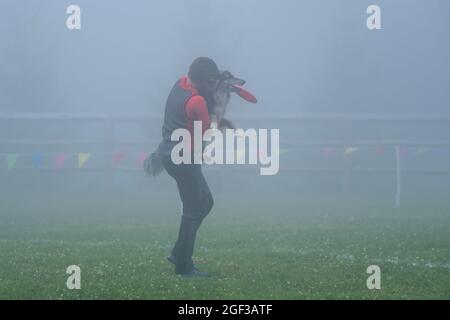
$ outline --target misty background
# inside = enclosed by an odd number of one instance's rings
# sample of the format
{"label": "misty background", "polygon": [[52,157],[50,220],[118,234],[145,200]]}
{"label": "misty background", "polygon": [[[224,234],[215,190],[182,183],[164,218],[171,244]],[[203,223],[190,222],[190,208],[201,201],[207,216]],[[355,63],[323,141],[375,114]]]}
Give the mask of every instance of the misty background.
{"label": "misty background", "polygon": [[[108,194],[138,197],[149,202],[159,195],[176,196],[175,184],[165,174],[155,180],[145,176],[137,164],[139,155],[153,150],[159,141],[165,100],[174,82],[187,72],[190,63],[198,56],[208,56],[214,59],[222,70],[228,70],[247,81],[246,87],[258,97],[259,103],[253,106],[234,96],[228,109],[227,116],[244,128],[280,128],[280,174],[262,178],[257,167],[246,168],[217,166],[205,169],[214,196],[238,194],[277,199],[280,194],[297,195],[317,201],[336,199],[344,202],[358,197],[375,202],[394,203],[396,180],[395,146],[402,145],[402,166],[406,169],[402,177],[402,199],[445,202],[449,186],[449,155],[450,130],[448,121],[402,122],[390,121],[296,120],[295,116],[328,114],[450,117],[449,105],[450,95],[450,2],[445,0],[425,1],[366,1],[356,0],[326,1],[186,0],[169,1],[41,0],[37,1],[1,0],[0,8],[0,114],[7,116],[0,119],[0,190],[3,195],[3,209],[23,205],[36,194],[40,194],[34,205],[43,206],[62,197]],[[39,120],[29,119],[9,120],[10,113],[42,115],[57,113],[83,115],[79,120]],[[381,6],[382,30],[369,31],[366,26],[367,8],[371,3]],[[73,3],[81,7],[81,30],[68,30],[66,8]],[[113,121],[113,129],[102,118],[151,115],[154,120]],[[54,170],[52,156],[61,152],[69,154],[64,170]],[[344,149],[354,145],[356,141],[380,142],[348,155]],[[93,154],[83,169],[77,169],[76,155],[81,152]],[[118,152],[126,154],[123,162],[116,169],[111,162],[111,156]],[[7,154],[21,154],[12,170],[7,169]],[[295,141],[317,141],[320,145],[296,147]],[[36,152],[43,157],[38,169],[32,162]],[[357,168],[377,168],[382,171],[353,171]],[[105,146],[105,137],[111,138],[115,144]],[[416,141],[433,141],[432,147]],[[383,147],[383,141],[393,142]],[[416,169],[423,172],[407,172]]]}

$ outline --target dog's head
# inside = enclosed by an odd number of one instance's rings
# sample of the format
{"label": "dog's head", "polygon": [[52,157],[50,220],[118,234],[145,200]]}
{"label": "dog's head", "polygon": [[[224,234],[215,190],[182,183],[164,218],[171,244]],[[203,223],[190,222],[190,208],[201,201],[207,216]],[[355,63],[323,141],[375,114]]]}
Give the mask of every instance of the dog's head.
{"label": "dog's head", "polygon": [[235,85],[241,86],[245,84],[245,80],[240,79],[235,77],[228,71],[224,71],[220,73],[216,83],[214,92],[213,97],[214,102],[211,111],[216,115],[220,117],[224,116],[227,106],[230,100],[231,93],[235,91]]}

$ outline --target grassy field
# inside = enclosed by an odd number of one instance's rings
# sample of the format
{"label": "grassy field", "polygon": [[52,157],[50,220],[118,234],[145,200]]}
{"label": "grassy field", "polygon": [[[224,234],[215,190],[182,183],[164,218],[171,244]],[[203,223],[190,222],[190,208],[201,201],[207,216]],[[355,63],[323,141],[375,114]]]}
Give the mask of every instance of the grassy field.
{"label": "grassy field", "polygon": [[[147,199],[117,198],[106,199],[108,206],[90,202],[93,198],[68,201],[60,199],[47,200],[45,204],[29,201],[15,208],[2,206],[0,234],[0,299],[255,299],[419,299],[450,298],[450,208],[429,205],[404,207],[396,209],[389,205],[370,205],[362,203],[325,205],[307,204],[296,198],[246,199],[237,197],[217,198],[215,209],[202,226],[197,243],[195,260],[201,268],[212,273],[213,277],[206,279],[186,279],[176,276],[165,258],[177,233],[179,204],[172,202],[164,206]],[[81,290],[67,290],[65,268],[73,264],[81,266]],[[366,268],[373,264],[381,267],[381,290],[368,290]]]}

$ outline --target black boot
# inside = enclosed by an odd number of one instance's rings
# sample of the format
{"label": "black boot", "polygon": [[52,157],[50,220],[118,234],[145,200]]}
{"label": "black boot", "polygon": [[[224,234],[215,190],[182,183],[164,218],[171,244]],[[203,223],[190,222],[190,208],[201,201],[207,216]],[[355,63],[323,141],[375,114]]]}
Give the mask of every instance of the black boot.
{"label": "black boot", "polygon": [[211,276],[208,273],[199,271],[199,270],[194,269],[191,272],[180,274],[182,277],[190,278],[199,277],[205,278]]}
{"label": "black boot", "polygon": [[[168,255],[167,259],[169,262],[175,265],[176,265],[176,256],[173,254],[169,256]],[[199,271],[199,269],[195,265],[192,260],[192,258],[189,258],[189,262],[188,262],[190,266],[191,267],[195,270]]]}

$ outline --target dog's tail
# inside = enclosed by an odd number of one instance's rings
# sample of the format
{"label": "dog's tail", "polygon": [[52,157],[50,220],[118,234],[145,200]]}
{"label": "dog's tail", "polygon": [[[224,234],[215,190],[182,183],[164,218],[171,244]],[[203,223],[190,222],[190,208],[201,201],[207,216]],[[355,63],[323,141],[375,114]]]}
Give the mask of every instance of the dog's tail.
{"label": "dog's tail", "polygon": [[144,160],[144,170],[147,175],[155,177],[159,175],[163,170],[164,172],[164,167],[162,159],[158,147],[154,152],[150,153],[148,157]]}

